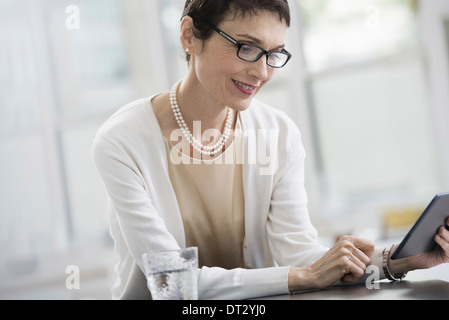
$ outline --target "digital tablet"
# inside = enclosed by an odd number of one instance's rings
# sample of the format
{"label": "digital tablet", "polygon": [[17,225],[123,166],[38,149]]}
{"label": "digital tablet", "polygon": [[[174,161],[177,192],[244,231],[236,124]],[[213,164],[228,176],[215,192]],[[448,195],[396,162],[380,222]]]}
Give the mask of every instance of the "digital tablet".
{"label": "digital tablet", "polygon": [[391,259],[397,259],[415,255],[425,252],[429,252],[433,250],[437,244],[434,240],[434,237],[441,226],[445,226],[449,231],[449,227],[445,224],[449,216],[449,192],[436,195],[423,212],[407,234],[402,241],[396,251],[392,254]]}

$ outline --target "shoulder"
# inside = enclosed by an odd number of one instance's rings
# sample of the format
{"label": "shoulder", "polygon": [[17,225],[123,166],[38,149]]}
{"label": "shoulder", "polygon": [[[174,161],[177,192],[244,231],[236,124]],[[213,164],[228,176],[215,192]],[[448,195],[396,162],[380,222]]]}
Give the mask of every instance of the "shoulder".
{"label": "shoulder", "polygon": [[148,144],[152,144],[152,141],[157,141],[156,137],[159,137],[160,133],[159,126],[152,110],[151,97],[137,100],[125,105],[112,114],[99,128],[94,139],[92,148],[94,152],[108,151],[113,150],[121,150],[128,153],[134,150],[139,150],[143,148]]}
{"label": "shoulder", "polygon": [[143,99],[139,99],[125,105],[119,109],[114,113],[102,124],[97,133],[98,136],[102,136],[107,138],[111,138],[115,135],[120,134],[129,130],[135,127],[140,124],[147,119],[147,115],[148,111],[147,109],[151,107],[151,102],[150,98],[145,98]]}

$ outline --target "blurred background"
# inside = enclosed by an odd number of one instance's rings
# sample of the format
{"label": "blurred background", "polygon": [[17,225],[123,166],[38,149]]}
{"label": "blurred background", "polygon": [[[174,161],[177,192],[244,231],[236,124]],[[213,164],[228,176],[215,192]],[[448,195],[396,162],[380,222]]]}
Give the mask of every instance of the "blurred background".
{"label": "blurred background", "polygon": [[[91,160],[92,141],[100,125],[114,112],[128,102],[170,89],[174,82],[183,77],[187,67],[179,41],[179,22],[184,4],[182,0],[0,0],[0,299],[110,299],[109,289],[114,278],[113,244],[109,236],[104,188]],[[449,191],[449,4],[448,0],[290,0],[293,22],[288,34],[287,47],[294,55],[292,62],[280,71],[260,95],[260,99],[288,113],[301,129],[308,154],[306,171],[311,217],[324,243],[331,244],[339,235],[351,233],[380,242],[400,240],[435,194]]]}

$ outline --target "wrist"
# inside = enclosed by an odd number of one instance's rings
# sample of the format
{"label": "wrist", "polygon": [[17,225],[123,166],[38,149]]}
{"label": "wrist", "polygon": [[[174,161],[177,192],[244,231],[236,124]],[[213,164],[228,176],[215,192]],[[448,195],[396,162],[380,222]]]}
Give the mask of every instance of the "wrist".
{"label": "wrist", "polygon": [[398,246],[396,245],[389,250],[385,249],[383,253],[383,267],[385,275],[388,279],[393,281],[402,280],[410,270],[408,263],[408,259],[406,258],[393,260],[390,258]]}
{"label": "wrist", "polygon": [[309,290],[312,289],[314,281],[312,276],[312,272],[307,268],[291,267],[288,277],[288,288],[291,293],[305,290]]}

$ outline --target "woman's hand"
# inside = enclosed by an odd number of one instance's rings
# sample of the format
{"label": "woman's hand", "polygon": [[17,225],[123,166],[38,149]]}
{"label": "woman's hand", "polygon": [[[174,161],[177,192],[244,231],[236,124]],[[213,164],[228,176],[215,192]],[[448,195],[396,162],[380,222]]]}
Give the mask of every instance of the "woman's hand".
{"label": "woman's hand", "polygon": [[[434,237],[435,242],[437,243],[437,247],[431,252],[428,252],[406,258],[408,267],[410,271],[418,269],[426,269],[434,267],[444,263],[449,263],[449,230],[442,226]],[[449,225],[449,218],[446,222],[447,225]]]}
{"label": "woman's hand", "polygon": [[326,255],[311,266],[304,268],[291,268],[288,285],[291,292],[296,291],[314,289],[322,289],[330,286],[340,280],[344,283],[355,282],[365,274],[366,268],[370,263],[370,257],[375,247],[373,242],[360,238],[348,236],[343,236],[334,247],[330,249]]}

